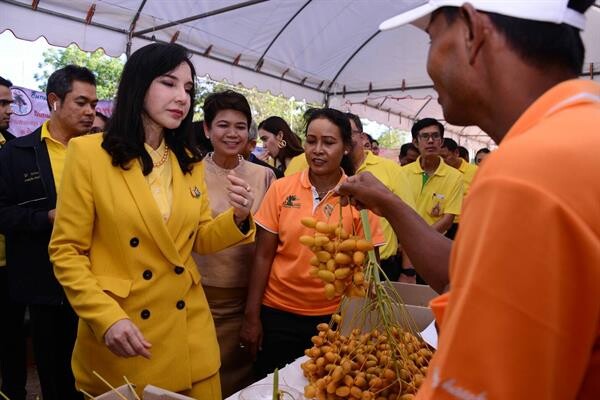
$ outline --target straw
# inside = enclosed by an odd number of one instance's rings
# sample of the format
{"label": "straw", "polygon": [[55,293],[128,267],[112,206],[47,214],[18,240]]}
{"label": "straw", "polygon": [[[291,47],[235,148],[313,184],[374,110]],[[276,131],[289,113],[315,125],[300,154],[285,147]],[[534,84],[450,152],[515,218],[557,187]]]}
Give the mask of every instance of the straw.
{"label": "straw", "polygon": [[93,400],[96,398],[84,390],[82,389],[80,389],[78,390],[86,396]]}
{"label": "straw", "polygon": [[0,396],[5,400],[10,400],[1,390],[0,392]]}
{"label": "straw", "polygon": [[136,400],[141,400],[137,394],[135,390],[134,385],[130,382],[126,376],[123,376],[124,379],[127,384],[132,392],[133,392],[134,396]]}
{"label": "straw", "polygon": [[126,397],[119,392],[106,380],[98,373],[96,371],[92,371],[94,375],[95,375],[113,391],[114,391],[117,396],[124,400],[128,400]]}

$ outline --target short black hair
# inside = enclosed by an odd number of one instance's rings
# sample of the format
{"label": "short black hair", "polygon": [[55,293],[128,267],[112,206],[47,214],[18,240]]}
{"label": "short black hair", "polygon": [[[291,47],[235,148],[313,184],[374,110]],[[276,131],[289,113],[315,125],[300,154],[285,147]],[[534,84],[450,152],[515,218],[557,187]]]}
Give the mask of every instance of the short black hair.
{"label": "short black hair", "polygon": [[0,76],[0,86],[4,86],[8,88],[12,87],[13,85],[11,81]]}
{"label": "short black hair", "polygon": [[[349,120],[351,118],[348,114],[332,108],[311,108],[306,111],[304,115],[305,125],[305,134],[307,133],[308,127],[312,121],[322,118],[326,119],[339,128],[342,140],[345,145],[351,147],[352,145],[352,132]],[[351,158],[348,154],[344,154],[341,159],[340,166],[344,171],[347,176],[354,175],[355,171]]]}
{"label": "short black hair", "polygon": [[457,150],[458,146],[457,142],[450,138],[444,138],[442,145],[443,148],[447,148],[449,151],[453,152]]}
{"label": "short black hair", "polygon": [[419,131],[427,127],[432,126],[436,126],[439,128],[440,134],[443,138],[444,132],[444,126],[437,120],[433,118],[423,118],[416,122],[411,129],[412,138],[417,139]]}
{"label": "short black hair", "polygon": [[[561,66],[573,74],[578,75],[582,72],[585,50],[579,30],[571,25],[523,19],[487,12],[493,24],[505,37],[511,48],[526,62],[541,69],[550,66]],[[567,6],[571,9],[583,13],[593,4],[595,0],[570,0]],[[457,7],[443,7],[435,11],[435,13],[442,12],[450,25],[457,19],[459,12]]]}
{"label": "short black hair", "polygon": [[482,148],[480,149],[476,152],[475,157],[481,153],[490,153],[491,151],[487,148]]}
{"label": "short black hair", "polygon": [[419,151],[417,147],[411,142],[410,142],[402,145],[400,148],[399,158],[404,157],[406,156],[409,150],[412,150],[417,152],[418,154],[419,152]]}
{"label": "short black hair", "polygon": [[96,116],[100,118],[100,119],[106,123],[108,122],[109,118],[105,115],[99,111],[96,110]]}
{"label": "short black hair", "polygon": [[225,90],[225,91],[213,93],[206,98],[202,107],[204,114],[204,120],[207,126],[210,128],[218,112],[224,110],[232,110],[240,112],[246,117],[248,129],[249,129],[252,121],[252,115],[250,106],[245,96],[233,90]]}
{"label": "short black hair", "polygon": [[348,117],[347,118],[352,120],[355,124],[358,130],[359,129],[362,133],[363,131],[363,126],[359,116],[355,114],[348,112],[344,114]]}
{"label": "short black hair", "polygon": [[[63,102],[68,93],[72,91],[73,82],[76,81],[84,82],[96,86],[96,79],[94,74],[87,68],[74,65],[68,65],[53,72],[50,76],[47,83],[46,90],[47,100],[48,98],[50,93],[54,93]],[[50,110],[51,107],[48,99],[47,103]]]}
{"label": "short black hair", "polygon": [[469,157],[469,153],[468,149],[462,146],[458,146],[458,148],[459,156],[464,159],[468,161],[470,159]]}

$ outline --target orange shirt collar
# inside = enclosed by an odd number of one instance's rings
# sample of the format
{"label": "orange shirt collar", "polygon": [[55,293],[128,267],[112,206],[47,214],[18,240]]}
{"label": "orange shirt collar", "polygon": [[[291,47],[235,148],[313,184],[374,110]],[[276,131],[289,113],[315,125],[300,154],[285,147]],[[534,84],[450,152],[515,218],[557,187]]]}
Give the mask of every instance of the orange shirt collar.
{"label": "orange shirt collar", "polygon": [[[311,189],[313,185],[311,183],[309,179],[309,169],[306,169],[301,172],[300,182],[303,188]],[[347,177],[342,168],[340,168],[342,175],[338,183],[339,184],[347,179]]]}
{"label": "orange shirt collar", "polygon": [[580,79],[573,79],[558,84],[550,89],[528,107],[511,128],[503,140],[518,136],[532,127],[536,125],[543,119],[569,106],[586,103],[596,102],[600,102],[600,84],[592,81]]}

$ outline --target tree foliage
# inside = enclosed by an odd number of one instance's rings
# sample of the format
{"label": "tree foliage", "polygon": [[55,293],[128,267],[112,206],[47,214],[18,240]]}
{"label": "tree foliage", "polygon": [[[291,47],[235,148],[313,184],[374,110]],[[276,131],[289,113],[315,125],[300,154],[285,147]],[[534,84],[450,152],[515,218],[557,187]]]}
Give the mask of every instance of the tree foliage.
{"label": "tree foliage", "polygon": [[210,93],[228,90],[234,90],[244,95],[247,99],[251,107],[253,115],[253,119],[257,124],[271,116],[278,116],[286,120],[294,132],[298,134],[300,137],[304,137],[304,128],[303,115],[306,110],[311,107],[320,107],[323,105],[317,104],[310,104],[293,99],[289,99],[281,96],[275,96],[267,92],[261,92],[255,89],[250,89],[240,86],[236,86],[221,82],[212,81],[201,78],[197,87],[197,93],[195,105],[196,114],[195,119],[203,119],[201,106],[206,98]]}
{"label": "tree foliage", "polygon": [[380,147],[391,149],[397,149],[403,144],[411,141],[411,136],[409,132],[403,131],[396,129],[390,129],[385,132],[381,134],[378,140]]}
{"label": "tree foliage", "polygon": [[38,81],[40,90],[45,91],[46,87],[47,81],[52,72],[67,65],[72,64],[88,68],[96,75],[97,85],[97,95],[99,99],[113,99],[115,95],[124,64],[123,60],[119,58],[113,58],[105,55],[102,49],[89,53],[81,50],[75,45],[71,45],[64,49],[49,49],[43,53],[43,61],[38,64],[38,68],[43,72],[34,74],[34,78]]}
{"label": "tree foliage", "polygon": [[[294,132],[303,138],[304,134],[303,115],[307,108],[323,106],[318,104],[308,104],[304,102],[273,95],[267,92],[261,92],[255,89],[248,89],[241,86],[235,86],[227,83],[208,80],[204,78],[198,78],[196,96],[194,104],[195,120],[199,120],[203,117],[201,107],[206,97],[211,93],[230,89],[237,91],[245,95],[251,106],[253,114],[253,119],[257,124],[273,115],[280,116],[288,122]],[[39,84],[39,89],[45,91],[48,78],[52,72],[67,65],[72,64],[86,67],[96,74],[97,84],[97,95],[99,99],[114,99],[124,64],[123,60],[106,56],[102,50],[91,53],[82,51],[75,44],[63,49],[49,49],[43,53],[43,60],[38,66],[42,72],[34,75]]]}

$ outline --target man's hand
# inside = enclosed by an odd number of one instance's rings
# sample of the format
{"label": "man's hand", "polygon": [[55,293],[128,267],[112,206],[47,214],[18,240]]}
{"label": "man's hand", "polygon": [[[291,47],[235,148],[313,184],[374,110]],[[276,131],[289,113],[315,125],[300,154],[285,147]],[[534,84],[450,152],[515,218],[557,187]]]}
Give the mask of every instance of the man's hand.
{"label": "man's hand", "polygon": [[50,223],[53,224],[55,220],[56,209],[53,209],[48,211],[48,218]]}
{"label": "man's hand", "polygon": [[366,208],[382,217],[382,204],[391,196],[396,196],[388,189],[376,178],[369,172],[364,172],[350,177],[335,189],[336,193],[341,197],[341,201],[343,205],[347,204],[349,199],[350,203],[360,209]]}
{"label": "man's hand", "polygon": [[107,347],[116,355],[127,358],[129,357],[142,356],[148,359],[152,358],[149,350],[152,345],[145,340],[140,330],[128,319],[122,319],[113,324],[107,331],[104,336],[104,341]]}

